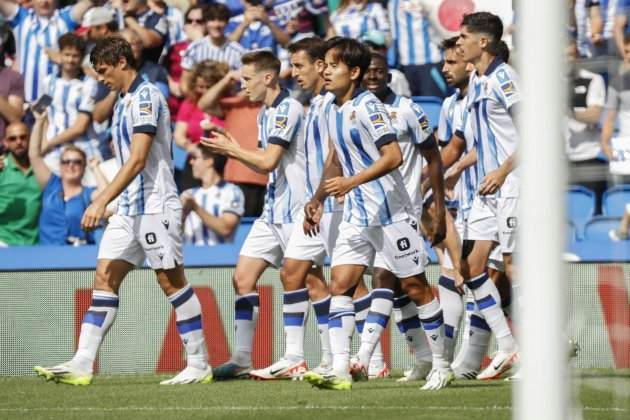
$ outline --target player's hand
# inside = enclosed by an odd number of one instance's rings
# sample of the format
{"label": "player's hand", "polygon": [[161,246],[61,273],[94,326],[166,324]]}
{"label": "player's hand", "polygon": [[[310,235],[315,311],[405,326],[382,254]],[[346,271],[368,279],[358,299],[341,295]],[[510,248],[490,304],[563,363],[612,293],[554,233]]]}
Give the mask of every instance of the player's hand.
{"label": "player's hand", "polygon": [[94,170],[99,167],[100,163],[101,163],[101,159],[97,157],[92,157],[88,162],[88,166],[92,169]]}
{"label": "player's hand", "polygon": [[354,177],[335,177],[325,181],[324,190],[330,195],[337,197],[344,196],[354,188],[356,187],[354,181]]}
{"label": "player's hand", "polygon": [[594,44],[598,44],[602,43],[604,38],[603,37],[601,33],[597,32],[593,32],[591,36],[592,43]]}
{"label": "player's hand", "polygon": [[202,137],[200,141],[203,146],[207,147],[214,153],[227,156],[235,147],[239,147],[238,142],[230,134],[215,126],[212,128],[211,132],[214,136],[212,138],[208,138]]}
{"label": "player's hand", "polygon": [[184,214],[188,214],[191,210],[192,211],[194,207],[195,201],[192,195],[189,191],[185,191],[180,195],[180,199],[182,204],[183,209],[182,210]]}
{"label": "player's hand", "polygon": [[101,202],[97,197],[84,212],[81,222],[81,228],[86,231],[91,231],[95,229],[100,225],[102,220],[103,220],[106,208],[106,203]]}
{"label": "player's hand", "polygon": [[311,200],[307,202],[304,208],[305,217],[304,218],[303,227],[304,233],[310,236],[316,236],[319,232],[319,225],[323,212],[323,204],[316,200]]}
{"label": "player's hand", "polygon": [[445,210],[440,211],[436,211],[434,217],[432,217],[431,230],[429,237],[432,246],[438,245],[443,242],[446,236],[446,230],[447,232],[446,223]]}
{"label": "player's hand", "polygon": [[455,269],[454,272],[454,284],[456,288],[462,295],[465,293],[464,288],[464,279],[459,269]]}
{"label": "player's hand", "polygon": [[479,189],[479,194],[484,195],[493,194],[498,191],[505,181],[507,174],[500,168],[487,174],[481,183]]}

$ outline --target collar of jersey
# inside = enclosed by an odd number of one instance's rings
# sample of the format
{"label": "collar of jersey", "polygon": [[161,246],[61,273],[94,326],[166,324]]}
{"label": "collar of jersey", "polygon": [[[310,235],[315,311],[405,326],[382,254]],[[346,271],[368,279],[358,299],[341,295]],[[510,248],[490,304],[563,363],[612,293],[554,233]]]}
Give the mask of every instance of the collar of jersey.
{"label": "collar of jersey", "polygon": [[393,105],[396,99],[396,94],[388,87],[387,89],[388,91],[386,96],[384,100],[383,101],[384,104]]}
{"label": "collar of jersey", "polygon": [[290,96],[289,91],[285,89],[281,89],[280,93],[278,95],[274,101],[272,105],[273,108],[277,107],[284,99]]}
{"label": "collar of jersey", "polygon": [[495,69],[505,62],[498,57],[495,57],[486,70],[485,74],[483,75],[488,76],[494,72]]}
{"label": "collar of jersey", "polygon": [[139,72],[137,75],[130,86],[129,90],[128,90],[127,94],[133,94],[139,87],[144,81]]}

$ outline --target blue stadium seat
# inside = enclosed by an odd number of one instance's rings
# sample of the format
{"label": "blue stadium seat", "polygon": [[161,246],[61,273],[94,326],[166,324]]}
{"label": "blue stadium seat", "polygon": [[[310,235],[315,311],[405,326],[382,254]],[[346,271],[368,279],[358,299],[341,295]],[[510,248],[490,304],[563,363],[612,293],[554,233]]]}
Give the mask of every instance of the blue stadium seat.
{"label": "blue stadium seat", "polygon": [[609,240],[609,231],[613,229],[617,229],[619,227],[620,219],[618,218],[602,216],[596,216],[589,220],[586,224],[584,228],[584,239],[588,241],[589,240]]}
{"label": "blue stadium seat", "polygon": [[566,194],[567,204],[567,218],[575,225],[577,232],[577,238],[582,240],[583,236],[584,225],[595,214],[595,193],[587,188],[580,186],[570,186]]}
{"label": "blue stadium seat", "polygon": [[625,205],[630,202],[630,185],[626,184],[613,187],[604,192],[602,199],[602,209],[603,215],[611,217],[622,217],[625,209]]}
{"label": "blue stadium seat", "polygon": [[432,127],[436,129],[439,123],[440,112],[443,100],[442,98],[430,96],[415,96],[411,98],[413,102],[421,106],[427,116]]}
{"label": "blue stadium seat", "polygon": [[565,237],[566,242],[565,246],[567,247],[576,242],[579,241],[575,224],[572,221],[568,220],[566,222],[566,232]]}
{"label": "blue stadium seat", "polygon": [[240,224],[237,228],[234,237],[234,243],[240,246],[245,240],[254,222],[258,218],[254,217],[241,217]]}

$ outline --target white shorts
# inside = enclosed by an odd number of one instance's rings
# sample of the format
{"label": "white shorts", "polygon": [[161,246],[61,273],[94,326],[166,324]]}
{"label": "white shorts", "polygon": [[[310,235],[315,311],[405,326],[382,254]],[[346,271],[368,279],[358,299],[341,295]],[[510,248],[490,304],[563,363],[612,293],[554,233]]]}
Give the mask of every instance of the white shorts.
{"label": "white shorts", "polygon": [[344,221],[339,228],[339,235],[333,253],[331,266],[344,265],[362,265],[369,267],[372,262],[376,266],[375,256],[379,256],[379,267],[389,271],[399,278],[407,278],[424,272],[425,253],[423,241],[418,232],[418,224],[414,216],[410,216],[408,220],[399,221],[386,226],[364,227],[356,226]]}
{"label": "white shorts", "polygon": [[98,259],[123,260],[136,266],[140,265],[146,260],[151,268],[155,270],[168,270],[183,264],[182,239],[182,212],[181,207],[169,208],[165,206],[164,213],[131,216],[115,215],[111,217],[103,235],[99,248]]}
{"label": "white shorts", "polygon": [[254,223],[241,248],[240,255],[255,258],[263,259],[275,267],[280,267],[283,259],[285,250],[294,224],[271,224],[258,218]]}
{"label": "white shorts", "polygon": [[472,240],[485,240],[497,242],[501,248],[501,252],[510,254],[514,252],[516,237],[518,203],[519,199],[516,197],[502,198],[490,198],[475,196],[468,221],[468,226],[467,239]]}
{"label": "white shorts", "polygon": [[[487,265],[487,267],[492,268],[499,271],[504,272],[502,249],[499,243],[491,251]],[[466,220],[456,219],[454,222],[455,228],[460,238],[461,243],[468,239],[468,223]],[[444,257],[443,268],[448,269],[454,269],[453,263],[447,250],[445,250]]]}
{"label": "white shorts", "polygon": [[288,258],[305,261],[310,261],[319,266],[323,265],[326,255],[331,256],[339,233],[339,226],[343,219],[343,211],[338,211],[323,214],[319,225],[320,229],[318,235],[312,237],[305,234],[303,228],[304,213],[302,211],[296,218],[290,238],[285,253],[285,258]]}

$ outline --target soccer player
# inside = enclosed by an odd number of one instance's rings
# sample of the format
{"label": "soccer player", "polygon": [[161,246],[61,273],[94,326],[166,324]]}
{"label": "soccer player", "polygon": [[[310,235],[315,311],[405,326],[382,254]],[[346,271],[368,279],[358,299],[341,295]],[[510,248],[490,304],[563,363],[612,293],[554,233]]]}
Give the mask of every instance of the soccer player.
{"label": "soccer player", "polygon": [[467,225],[467,239],[464,245],[464,277],[485,320],[496,338],[499,350],[488,367],[478,375],[477,379],[492,379],[498,377],[512,367],[518,358],[517,346],[501,307],[501,299],[495,285],[489,278],[486,268],[490,254],[496,243],[501,246],[506,276],[512,280],[512,254],[514,250],[519,190],[518,171],[515,171],[515,152],[519,138],[513,118],[520,97],[518,76],[512,68],[496,56],[504,28],[499,17],[486,11],[465,15],[456,47],[461,51],[463,60],[472,64],[475,68],[470,77],[466,106],[470,113],[471,125],[478,156],[477,171],[480,181],[477,194],[474,198]]}
{"label": "soccer player", "polygon": [[[400,171],[412,204],[416,221],[421,219],[423,198],[419,187],[424,157],[428,164],[428,177],[434,191],[434,217],[430,221],[429,231],[443,231],[438,235],[443,236],[444,227],[442,223],[446,221],[442,164],[434,134],[427,117],[421,107],[407,98],[395,94],[388,86],[390,76],[388,72],[387,59],[378,53],[372,53],[371,62],[364,78],[364,86],[383,102],[397,136],[403,158],[403,162]],[[363,371],[375,341],[380,338],[380,328],[372,324],[377,319],[375,314],[388,314],[393,304],[396,321],[400,330],[404,335],[416,359],[414,366],[402,380],[406,381],[424,379],[431,370],[432,356],[425,336],[422,332],[416,304],[407,296],[401,293],[397,297],[395,292],[400,290],[400,282],[389,269],[378,253],[374,263],[373,278],[373,298],[367,323],[363,330],[361,344],[355,364],[351,367],[357,379],[365,376]],[[450,242],[459,247],[457,237]],[[445,324],[445,344],[448,337],[448,331]],[[393,303],[388,297],[394,296]]]}
{"label": "soccer player", "polygon": [[[252,355],[254,332],[259,310],[259,296],[256,290],[256,282],[269,265],[280,266],[293,225],[304,199],[304,152],[303,135],[300,129],[303,117],[303,106],[289,96],[289,92],[281,88],[279,83],[280,63],[274,54],[266,49],[245,54],[242,59],[243,66],[241,72],[242,84],[250,101],[264,103],[258,115],[259,150],[249,150],[242,148],[230,134],[218,129],[213,130],[214,137],[202,139],[202,144],[213,152],[239,160],[254,170],[270,174],[263,213],[255,222],[242,247],[233,279],[236,294],[235,307],[235,335],[232,357],[228,362],[215,369],[215,377],[222,379],[247,377],[252,369]],[[306,301],[304,294],[294,293],[289,297],[284,297],[287,304],[299,300]],[[297,313],[298,309],[294,308],[290,310]]]}
{"label": "soccer player", "polygon": [[[342,207],[333,197],[326,199],[319,231],[316,235],[308,236],[303,229],[303,213],[298,211],[287,246],[281,276],[284,289],[284,302],[283,307],[286,350],[283,358],[269,367],[251,372],[251,376],[257,379],[274,379],[289,378],[307,371],[304,359],[304,324],[308,310],[308,299],[312,301],[316,315],[322,353],[321,364],[313,370],[326,373],[330,369],[332,360],[328,330],[328,315],[330,303],[330,295],[326,284],[323,279],[322,267],[326,255],[331,255],[338,233],[337,227],[341,221]],[[311,198],[319,183],[329,148],[326,122],[323,117],[322,106],[328,93],[323,89],[324,80],[322,75],[324,67],[325,43],[322,39],[315,37],[308,37],[289,45],[292,76],[300,87],[313,95],[303,123],[305,170],[301,180],[306,184],[306,196]]]}
{"label": "soccer player", "polygon": [[155,86],[138,78],[131,46],[123,38],[114,37],[101,40],[91,53],[91,61],[101,81],[111,89],[120,91],[122,95],[116,103],[112,127],[113,141],[121,167],[112,181],[84,212],[81,228],[91,231],[101,223],[107,204],[120,195],[117,214],[110,218],[99,249],[91,304],[83,319],[77,351],[70,361],[48,368],[36,366],[34,371],[48,380],[75,385],[91,384],[94,360],[104,337],[114,321],[119,304],[118,292],[121,284],[129,271],[146,260],[155,271],[158,283],[175,309],[178,330],[187,354],[187,367],[173,378],[160,383],[167,384],[209,383],[212,379],[212,370],[208,363],[207,351],[202,327],[200,303],[184,274],[181,238],[182,209],[173,176],[173,163],[171,157],[172,138],[168,108],[163,97]]}
{"label": "soccer player", "polygon": [[215,244],[232,242],[234,233],[244,212],[244,195],[239,187],[223,180],[223,172],[227,159],[223,156],[213,154],[206,148],[194,146],[191,155],[192,176],[201,181],[201,186],[184,191],[181,195],[184,217],[184,239],[185,243],[201,246],[210,246]]}
{"label": "soccer player", "polygon": [[[355,325],[355,312],[351,297],[366,269],[378,254],[388,269],[401,280],[402,288],[419,307],[419,314],[433,354],[434,370],[427,385],[432,389],[440,389],[452,381],[451,371],[443,358],[443,324],[442,311],[427,282],[421,260],[425,255],[411,201],[398,168],[403,160],[396,134],[383,104],[371,93],[359,88],[372,56],[366,46],[353,39],[338,38],[328,44],[325,60],[325,88],[335,96],[326,101],[324,111],[330,138],[335,147],[331,152],[317,191],[305,207],[305,222],[314,230],[321,217],[325,198],[329,195],[345,198],[343,221],[339,227],[339,235],[333,253],[329,329],[333,359],[333,370],[328,376],[308,371],[303,378],[316,387],[339,390],[351,390],[352,382],[349,374],[350,342]],[[380,333],[387,323],[390,311],[374,312],[372,318]],[[390,309],[394,294],[384,294],[377,299],[382,300]]]}

